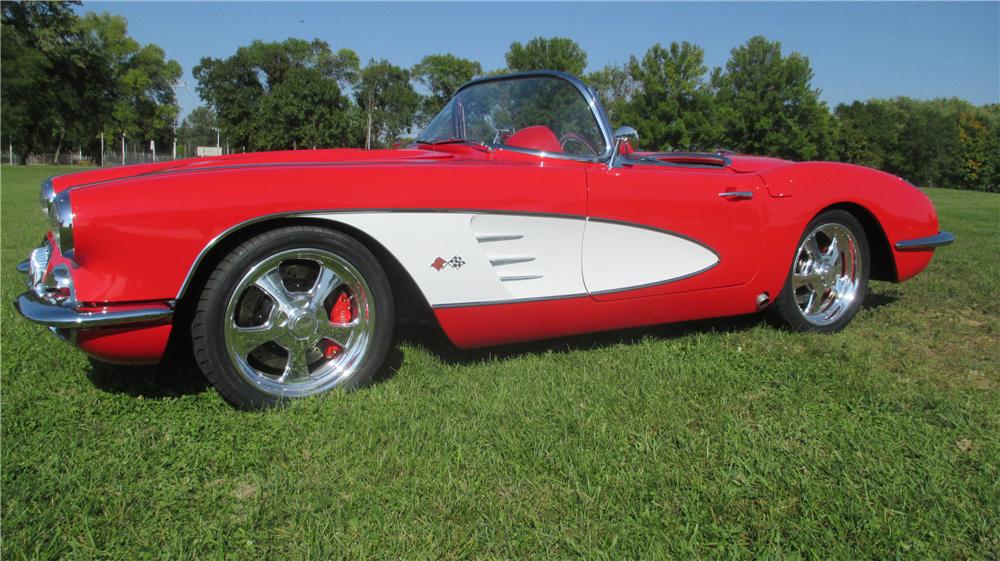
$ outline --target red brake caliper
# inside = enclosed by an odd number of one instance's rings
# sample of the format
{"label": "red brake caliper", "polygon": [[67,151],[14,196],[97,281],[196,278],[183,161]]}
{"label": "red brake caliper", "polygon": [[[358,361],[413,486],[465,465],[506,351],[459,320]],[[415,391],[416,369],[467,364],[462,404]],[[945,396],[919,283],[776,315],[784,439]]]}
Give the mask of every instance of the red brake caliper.
{"label": "red brake caliper", "polygon": [[[351,322],[353,318],[352,305],[349,297],[346,292],[341,292],[335,302],[330,314],[330,322],[336,324],[346,324]],[[327,342],[324,351],[324,357],[329,360],[333,358],[341,352],[342,348],[334,342]]]}

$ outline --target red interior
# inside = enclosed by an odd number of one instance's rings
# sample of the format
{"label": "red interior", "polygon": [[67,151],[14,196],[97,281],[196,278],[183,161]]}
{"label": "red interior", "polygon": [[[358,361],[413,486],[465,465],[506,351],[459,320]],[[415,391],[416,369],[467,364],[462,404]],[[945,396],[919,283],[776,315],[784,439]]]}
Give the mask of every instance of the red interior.
{"label": "red interior", "polygon": [[541,125],[536,125],[523,128],[517,131],[506,140],[505,145],[553,153],[561,153],[563,150],[558,138],[552,130],[545,126]]}

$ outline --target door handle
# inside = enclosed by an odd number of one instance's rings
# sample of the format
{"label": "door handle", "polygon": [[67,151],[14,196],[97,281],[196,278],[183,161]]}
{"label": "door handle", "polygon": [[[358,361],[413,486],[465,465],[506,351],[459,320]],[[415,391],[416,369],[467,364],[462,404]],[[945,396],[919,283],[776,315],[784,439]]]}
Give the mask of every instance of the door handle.
{"label": "door handle", "polygon": [[719,197],[727,198],[736,200],[741,199],[753,199],[753,191],[726,191],[718,194]]}

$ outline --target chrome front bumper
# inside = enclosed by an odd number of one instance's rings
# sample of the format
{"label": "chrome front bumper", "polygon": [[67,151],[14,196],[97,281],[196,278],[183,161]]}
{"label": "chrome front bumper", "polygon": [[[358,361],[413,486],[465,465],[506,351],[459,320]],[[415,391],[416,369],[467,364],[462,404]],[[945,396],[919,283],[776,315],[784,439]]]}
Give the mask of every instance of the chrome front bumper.
{"label": "chrome front bumper", "polygon": [[[28,291],[15,298],[14,305],[17,311],[28,320],[44,325],[53,330],[69,330],[167,321],[172,317],[173,311],[169,303],[163,306],[130,308],[116,310],[110,308],[81,310],[73,284],[71,271],[64,265],[58,265],[49,269],[52,247],[45,241],[41,247],[32,252],[31,258],[18,264],[17,271],[27,275]],[[66,331],[60,333],[66,339]]]}
{"label": "chrome front bumper", "polygon": [[898,241],[895,245],[895,249],[901,251],[911,251],[931,249],[944,246],[949,245],[955,241],[955,236],[949,232],[940,232],[934,236]]}
{"label": "chrome front bumper", "polygon": [[18,312],[28,320],[56,329],[72,329],[116,326],[125,324],[159,322],[170,319],[174,311],[167,308],[145,308],[114,311],[105,310],[83,312],[75,308],[61,305],[39,295],[34,291],[28,291],[17,297],[14,304]]}

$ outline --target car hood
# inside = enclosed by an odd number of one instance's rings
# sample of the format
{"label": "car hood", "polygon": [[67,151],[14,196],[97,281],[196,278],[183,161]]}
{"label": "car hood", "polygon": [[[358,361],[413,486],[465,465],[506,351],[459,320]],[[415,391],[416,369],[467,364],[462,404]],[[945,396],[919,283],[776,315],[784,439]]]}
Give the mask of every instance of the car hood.
{"label": "car hood", "polygon": [[[238,167],[260,166],[331,165],[411,163],[439,161],[456,158],[454,154],[442,151],[414,149],[365,150],[361,149],[324,149],[320,150],[304,150],[246,153],[212,157],[192,158],[159,163],[141,164],[103,168],[64,175],[53,178],[53,186],[56,193],[75,187],[125,180],[144,176]],[[744,155],[728,155],[731,161],[730,170],[739,173],[752,173],[794,163],[784,159]]]}
{"label": "car hood", "polygon": [[59,176],[53,179],[53,186],[56,193],[74,187],[130,179],[147,175],[240,167],[258,166],[354,164],[381,164],[397,162],[437,161],[454,158],[454,155],[443,152],[415,149],[369,150],[357,149],[324,149],[246,153],[212,157],[192,158],[160,163],[142,164],[103,168]]}

